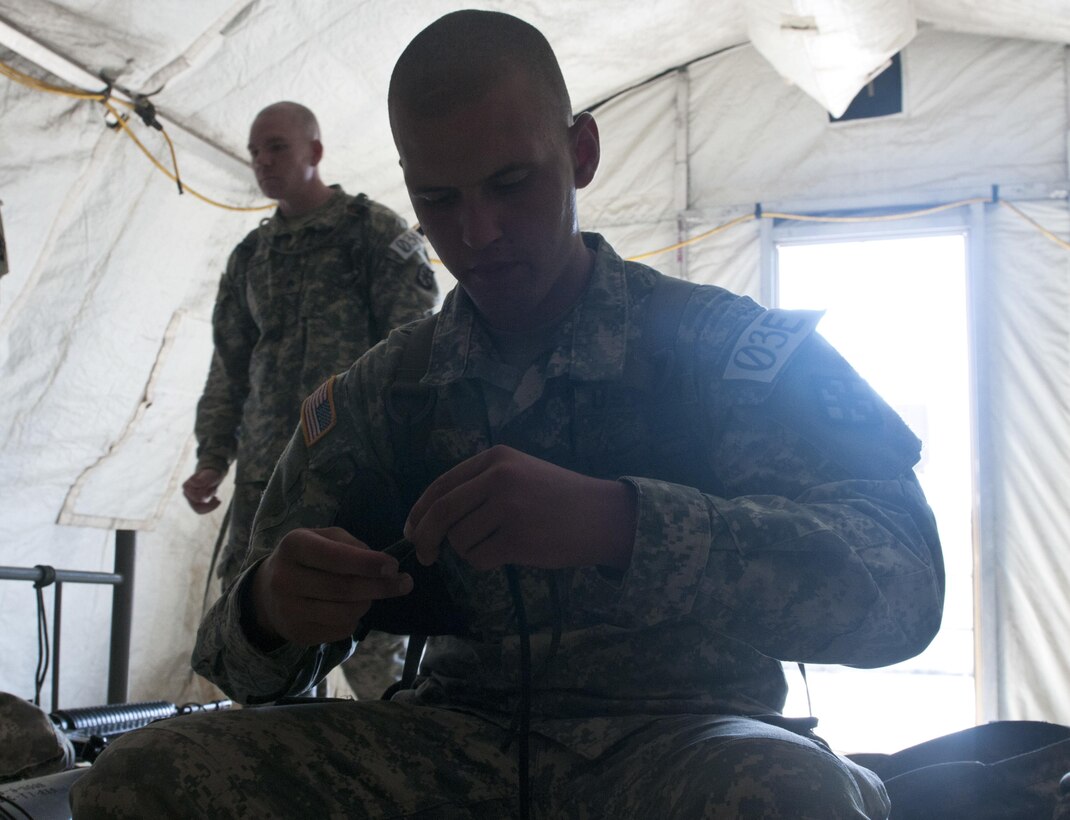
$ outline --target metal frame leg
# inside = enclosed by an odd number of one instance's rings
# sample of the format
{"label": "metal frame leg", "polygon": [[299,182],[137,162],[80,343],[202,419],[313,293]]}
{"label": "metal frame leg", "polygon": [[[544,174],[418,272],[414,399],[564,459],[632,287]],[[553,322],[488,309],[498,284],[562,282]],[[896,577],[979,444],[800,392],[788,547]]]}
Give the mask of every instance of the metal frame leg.
{"label": "metal frame leg", "polygon": [[136,530],[116,530],[114,572],[123,579],[114,587],[113,594],[107,700],[108,704],[123,703],[127,701],[131,628],[132,622],[136,538]]}

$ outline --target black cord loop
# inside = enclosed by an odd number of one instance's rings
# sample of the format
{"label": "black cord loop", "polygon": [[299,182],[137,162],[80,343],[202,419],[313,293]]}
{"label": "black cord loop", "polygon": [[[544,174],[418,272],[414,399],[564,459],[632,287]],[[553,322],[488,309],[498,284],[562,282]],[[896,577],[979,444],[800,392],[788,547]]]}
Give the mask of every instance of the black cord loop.
{"label": "black cord loop", "polygon": [[34,581],[34,587],[37,589],[42,589],[56,582],[56,572],[55,568],[49,565],[35,565],[33,568],[41,571],[42,577]]}

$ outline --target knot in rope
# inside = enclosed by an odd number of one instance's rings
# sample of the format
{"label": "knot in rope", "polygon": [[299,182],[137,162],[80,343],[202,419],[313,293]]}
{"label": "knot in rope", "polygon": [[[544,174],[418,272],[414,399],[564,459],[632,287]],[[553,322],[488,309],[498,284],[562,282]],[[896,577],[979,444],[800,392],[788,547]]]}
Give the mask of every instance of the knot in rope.
{"label": "knot in rope", "polygon": [[34,568],[41,571],[41,577],[34,581],[34,589],[42,589],[56,582],[56,572],[55,568],[49,565],[35,565]]}

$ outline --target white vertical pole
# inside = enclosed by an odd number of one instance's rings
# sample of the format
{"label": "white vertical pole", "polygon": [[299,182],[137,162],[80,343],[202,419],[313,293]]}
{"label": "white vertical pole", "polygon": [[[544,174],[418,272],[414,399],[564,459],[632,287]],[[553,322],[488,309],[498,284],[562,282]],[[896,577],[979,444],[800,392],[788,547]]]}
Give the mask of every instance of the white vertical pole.
{"label": "white vertical pole", "polygon": [[990,415],[983,409],[990,406],[991,387],[988,377],[993,302],[992,273],[988,263],[986,227],[986,205],[977,203],[970,206],[970,221],[967,246],[967,264],[970,336],[973,428],[974,585],[974,640],[976,715],[978,723],[998,720],[1001,713],[999,691],[999,662],[1002,637],[997,576],[996,510],[991,475],[997,457]]}
{"label": "white vertical pole", "polygon": [[[677,215],[677,242],[684,242],[689,238],[690,226],[689,220],[685,216],[690,207],[690,190],[689,177],[690,123],[689,118],[690,96],[690,80],[688,68],[684,67],[676,72],[675,97],[675,133],[676,137],[673,187],[675,208]],[[689,248],[685,246],[676,250],[677,277],[690,280],[689,259]]]}

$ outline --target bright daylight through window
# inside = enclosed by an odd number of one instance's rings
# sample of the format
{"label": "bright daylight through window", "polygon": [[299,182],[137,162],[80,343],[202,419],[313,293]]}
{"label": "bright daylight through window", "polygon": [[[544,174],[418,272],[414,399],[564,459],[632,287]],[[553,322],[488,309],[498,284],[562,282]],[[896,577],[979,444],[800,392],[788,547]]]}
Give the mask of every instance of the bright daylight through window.
{"label": "bright daylight through window", "polygon": [[[917,473],[936,515],[947,568],[947,598],[942,628],[930,647],[918,657],[885,669],[859,670],[835,666],[806,666],[814,715],[821,720],[817,731],[841,752],[890,752],[975,724],[971,427],[966,275],[966,236],[957,233],[859,241],[781,243],[777,247],[777,305],[784,308],[827,310],[818,329],[902,416],[924,444]],[[786,714],[807,714],[806,692],[799,671],[787,668],[791,688]]]}

